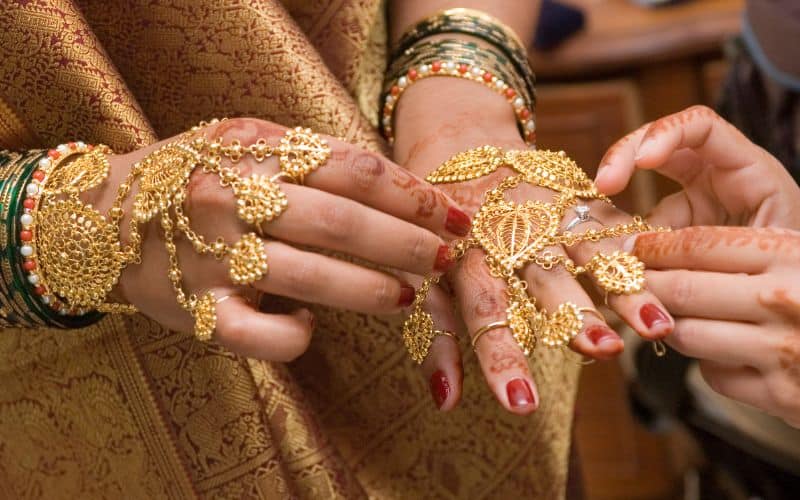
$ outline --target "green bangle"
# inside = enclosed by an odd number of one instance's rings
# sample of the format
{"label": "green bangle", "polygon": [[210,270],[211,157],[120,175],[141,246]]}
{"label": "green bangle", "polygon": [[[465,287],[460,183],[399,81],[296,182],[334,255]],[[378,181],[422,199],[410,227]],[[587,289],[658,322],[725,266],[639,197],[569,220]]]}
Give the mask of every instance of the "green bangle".
{"label": "green bangle", "polygon": [[438,34],[451,33],[458,33],[478,38],[492,45],[507,55],[525,82],[528,92],[532,94],[535,92],[535,76],[528,60],[526,48],[514,32],[497,19],[481,11],[462,8],[453,8],[433,15],[421,21],[403,34],[393,55],[393,59],[425,38]]}

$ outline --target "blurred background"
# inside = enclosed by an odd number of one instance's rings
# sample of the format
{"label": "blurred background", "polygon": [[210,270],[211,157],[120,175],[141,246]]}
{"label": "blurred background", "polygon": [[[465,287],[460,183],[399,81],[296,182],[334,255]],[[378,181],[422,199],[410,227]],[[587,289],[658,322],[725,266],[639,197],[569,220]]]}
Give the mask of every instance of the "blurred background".
{"label": "blurred background", "polygon": [[[771,16],[783,17],[794,37],[783,37],[777,26],[773,37],[800,64],[800,17],[800,0],[685,0],[680,2],[657,0],[546,0],[531,57],[538,83],[537,127],[539,148],[565,150],[587,170],[595,169],[608,147],[627,133],[652,120],[696,104],[712,106],[785,163],[790,170],[797,167],[798,134],[797,89],[787,90],[762,72],[749,49],[743,13],[760,3],[768,10],[755,13],[761,28],[773,29]],[[690,362],[671,350],[662,358],[654,356],[652,348],[627,335],[625,357],[618,361],[592,364],[584,368],[577,402],[570,498],[598,499],[768,499],[799,498],[800,434],[762,416],[741,417],[747,410],[718,399],[703,383]],[[678,187],[654,174],[639,172],[631,196],[616,201],[623,208],[645,214],[657,199]]]}

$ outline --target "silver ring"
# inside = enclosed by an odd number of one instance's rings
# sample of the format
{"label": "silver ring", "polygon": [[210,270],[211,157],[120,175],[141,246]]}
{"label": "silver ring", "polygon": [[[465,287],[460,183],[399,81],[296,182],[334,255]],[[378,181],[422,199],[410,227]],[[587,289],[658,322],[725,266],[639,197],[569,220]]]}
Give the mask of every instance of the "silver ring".
{"label": "silver ring", "polygon": [[602,224],[599,220],[590,215],[590,207],[586,205],[576,205],[573,209],[577,216],[569,222],[566,227],[564,231],[570,231],[579,224],[592,221]]}

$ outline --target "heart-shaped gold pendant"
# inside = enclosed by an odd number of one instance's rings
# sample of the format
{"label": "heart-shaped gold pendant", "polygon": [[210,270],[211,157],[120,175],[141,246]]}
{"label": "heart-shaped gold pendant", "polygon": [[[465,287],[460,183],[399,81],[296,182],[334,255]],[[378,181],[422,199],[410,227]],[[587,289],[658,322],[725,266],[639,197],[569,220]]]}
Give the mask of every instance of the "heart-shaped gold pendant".
{"label": "heart-shaped gold pendant", "polygon": [[505,270],[519,269],[531,260],[537,252],[550,245],[559,228],[559,214],[546,203],[539,201],[530,201],[520,204],[502,200],[485,204],[473,219],[473,234],[489,256],[491,262]]}

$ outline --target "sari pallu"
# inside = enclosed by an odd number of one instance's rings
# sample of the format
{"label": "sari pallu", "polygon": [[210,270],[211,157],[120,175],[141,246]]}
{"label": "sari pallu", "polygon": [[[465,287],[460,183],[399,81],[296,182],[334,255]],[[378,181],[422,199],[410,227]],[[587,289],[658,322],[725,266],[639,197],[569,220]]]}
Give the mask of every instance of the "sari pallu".
{"label": "sari pallu", "polygon": [[[570,429],[578,367],[556,352],[538,352],[532,362],[542,406],[531,418],[507,415],[493,399],[466,344],[465,393],[459,409],[445,416],[434,408],[419,370],[407,357],[400,338],[401,318],[380,318],[315,307],[317,328],[309,351],[294,363],[283,365],[238,357],[215,345],[198,343],[189,335],[166,330],[143,316],[107,317],[96,326],[74,331],[6,329],[0,333],[0,494],[13,498],[530,498],[558,498],[564,495]],[[228,116],[253,116],[290,126],[303,125],[377,150],[385,147],[372,125],[385,58],[386,31],[381,0],[225,0],[102,1],[98,0],[10,0],[0,6],[0,148],[40,148],[75,139],[108,144],[121,153],[178,133],[205,118]]]}

